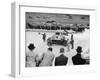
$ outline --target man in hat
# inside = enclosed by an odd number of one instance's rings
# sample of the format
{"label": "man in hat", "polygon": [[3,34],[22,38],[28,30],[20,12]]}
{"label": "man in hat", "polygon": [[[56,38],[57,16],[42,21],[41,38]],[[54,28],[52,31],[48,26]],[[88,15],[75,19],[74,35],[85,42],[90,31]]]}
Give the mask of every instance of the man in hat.
{"label": "man in hat", "polygon": [[60,51],[60,56],[56,57],[55,60],[55,66],[63,66],[67,64],[68,60],[68,59],[64,54],[64,48],[61,48]]}
{"label": "man in hat", "polygon": [[34,51],[35,47],[33,43],[30,43],[28,47],[29,50],[26,54],[26,67],[32,67],[36,66],[35,57],[36,55]]}
{"label": "man in hat", "polygon": [[41,66],[52,66],[52,65],[54,58],[54,54],[52,52],[52,48],[48,48],[47,52],[45,53],[43,53],[43,58],[40,64],[38,65]]}
{"label": "man in hat", "polygon": [[86,60],[81,57],[82,49],[81,45],[80,47],[79,45],[76,50],[77,52],[77,54],[76,55],[72,57],[73,64],[76,65],[82,65],[86,63]]}

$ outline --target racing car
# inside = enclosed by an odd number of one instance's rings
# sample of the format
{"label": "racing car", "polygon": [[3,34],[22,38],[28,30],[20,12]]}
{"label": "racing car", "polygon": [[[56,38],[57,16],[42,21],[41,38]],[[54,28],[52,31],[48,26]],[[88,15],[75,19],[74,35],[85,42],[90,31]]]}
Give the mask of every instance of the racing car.
{"label": "racing car", "polygon": [[47,45],[51,46],[54,45],[58,45],[67,46],[68,39],[66,39],[64,34],[61,32],[56,32],[55,34],[47,39]]}

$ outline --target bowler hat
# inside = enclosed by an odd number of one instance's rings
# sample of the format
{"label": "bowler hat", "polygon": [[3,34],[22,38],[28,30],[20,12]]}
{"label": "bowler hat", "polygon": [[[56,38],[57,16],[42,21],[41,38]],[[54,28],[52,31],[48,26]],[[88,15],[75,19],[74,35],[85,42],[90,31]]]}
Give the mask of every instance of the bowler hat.
{"label": "bowler hat", "polygon": [[35,47],[33,43],[30,43],[28,47],[29,49],[30,50],[34,50]]}
{"label": "bowler hat", "polygon": [[78,46],[76,50],[78,51],[76,52],[82,52],[82,47],[80,46]]}

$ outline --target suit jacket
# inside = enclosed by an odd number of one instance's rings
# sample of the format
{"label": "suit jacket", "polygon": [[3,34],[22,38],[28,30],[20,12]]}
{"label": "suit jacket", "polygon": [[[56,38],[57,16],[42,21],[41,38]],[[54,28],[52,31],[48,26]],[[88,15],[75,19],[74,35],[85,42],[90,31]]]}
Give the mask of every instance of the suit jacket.
{"label": "suit jacket", "polygon": [[86,63],[86,60],[81,58],[81,54],[76,54],[78,55],[73,56],[72,59],[74,65],[81,65]]}
{"label": "suit jacket", "polygon": [[62,54],[62,55],[59,56],[55,58],[55,66],[62,66],[67,64],[68,60],[68,58]]}

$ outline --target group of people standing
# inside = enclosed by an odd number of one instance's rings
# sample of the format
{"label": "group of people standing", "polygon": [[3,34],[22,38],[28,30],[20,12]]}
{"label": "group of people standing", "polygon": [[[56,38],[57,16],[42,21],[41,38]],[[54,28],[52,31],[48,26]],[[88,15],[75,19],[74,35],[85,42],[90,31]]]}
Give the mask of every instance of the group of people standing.
{"label": "group of people standing", "polygon": [[[35,46],[33,46],[35,45],[31,43],[31,45],[30,43],[28,47],[29,51],[26,55],[26,67],[32,67],[37,66],[35,67],[46,66],[62,66],[67,65],[68,61],[68,57],[64,55],[66,54],[64,53],[66,53],[64,48],[60,48],[59,54],[61,54],[59,56],[55,57],[55,54],[53,52],[53,48],[51,47],[48,48],[46,53],[45,51],[41,56],[40,58],[39,55],[34,53]],[[81,55],[82,51],[82,47],[80,46],[78,46],[76,50],[77,54],[76,55],[72,57],[72,61],[74,65],[79,65],[90,64],[88,63],[87,63],[85,59],[83,59]]]}

